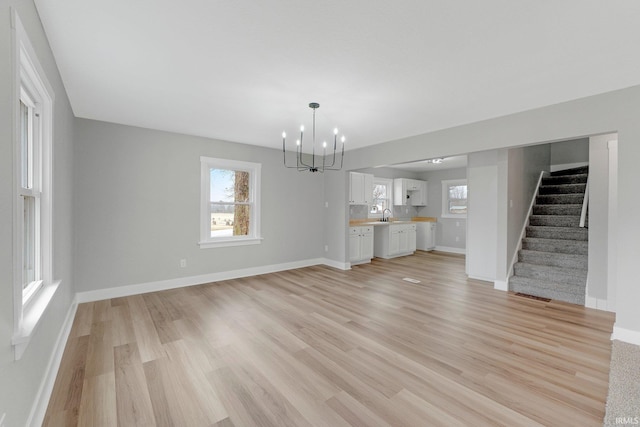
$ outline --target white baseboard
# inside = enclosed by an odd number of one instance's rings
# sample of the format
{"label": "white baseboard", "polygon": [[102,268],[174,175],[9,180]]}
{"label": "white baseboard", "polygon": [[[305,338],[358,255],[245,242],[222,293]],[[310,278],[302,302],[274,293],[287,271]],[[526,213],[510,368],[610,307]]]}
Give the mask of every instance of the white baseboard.
{"label": "white baseboard", "polygon": [[609,306],[608,301],[605,299],[600,299],[592,297],[591,297],[587,295],[585,298],[585,307],[590,308],[606,311],[615,312]]}
{"label": "white baseboard", "polygon": [[46,369],[45,374],[41,383],[27,421],[26,426],[41,426],[43,422],[54,385],[69,335],[71,331],[77,308],[77,303],[72,302],[68,310],[63,324],[57,339]]}
{"label": "white baseboard", "polygon": [[322,259],[322,264],[335,268],[343,270],[347,270],[351,269],[351,263],[343,263],[338,261],[332,260],[325,258]]}
{"label": "white baseboard", "polygon": [[495,280],[494,283],[494,289],[504,291],[508,291],[508,284],[509,284],[508,280],[503,281],[499,280]]}
{"label": "white baseboard", "polygon": [[435,249],[437,251],[453,253],[466,255],[466,249],[464,248],[458,248],[442,246],[436,246]]}
{"label": "white baseboard", "polygon": [[614,323],[613,332],[610,340],[618,340],[626,342],[632,344],[636,345],[640,345],[640,332],[619,327],[617,327]]}
{"label": "white baseboard", "polygon": [[495,279],[491,278],[478,276],[468,275],[468,278],[476,280],[484,281],[494,283],[494,287],[495,285]]}
{"label": "white baseboard", "polygon": [[195,285],[258,275],[299,268],[322,264],[325,264],[336,268],[345,269],[345,264],[322,258],[313,259],[270,265],[212,273],[202,275],[186,277],[129,285],[91,291],[79,292],[76,295],[76,302],[81,303],[122,297]]}

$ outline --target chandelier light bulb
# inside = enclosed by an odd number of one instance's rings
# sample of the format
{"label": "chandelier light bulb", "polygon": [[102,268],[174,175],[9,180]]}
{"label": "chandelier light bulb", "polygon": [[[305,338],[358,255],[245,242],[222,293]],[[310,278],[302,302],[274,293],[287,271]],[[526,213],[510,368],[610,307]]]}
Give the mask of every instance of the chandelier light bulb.
{"label": "chandelier light bulb", "polygon": [[299,146],[300,146],[300,140],[298,140],[300,139],[296,140],[296,145]]}
{"label": "chandelier light bulb", "polygon": [[346,139],[344,135],[341,137],[341,141],[344,145],[344,143]]}
{"label": "chandelier light bulb", "polygon": [[323,143],[323,148],[326,148],[327,144],[325,140]]}
{"label": "chandelier light bulb", "polygon": [[338,128],[334,128],[334,135],[337,135],[339,131],[338,132]]}
{"label": "chandelier light bulb", "polygon": [[304,125],[301,125],[300,128],[300,132],[304,132]]}
{"label": "chandelier light bulb", "polygon": [[283,139],[286,138],[286,132],[283,131],[282,133],[282,137]]}

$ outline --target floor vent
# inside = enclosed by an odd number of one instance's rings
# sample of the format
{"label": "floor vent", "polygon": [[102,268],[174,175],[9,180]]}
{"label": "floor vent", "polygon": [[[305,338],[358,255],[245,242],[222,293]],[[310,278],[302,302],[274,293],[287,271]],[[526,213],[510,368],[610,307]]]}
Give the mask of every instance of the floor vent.
{"label": "floor vent", "polygon": [[549,302],[552,300],[549,298],[545,298],[527,294],[523,293],[515,293],[516,296],[520,296],[523,297],[540,301]]}
{"label": "floor vent", "polygon": [[407,278],[403,278],[402,280],[412,283],[420,283],[420,280],[415,279],[406,277]]}

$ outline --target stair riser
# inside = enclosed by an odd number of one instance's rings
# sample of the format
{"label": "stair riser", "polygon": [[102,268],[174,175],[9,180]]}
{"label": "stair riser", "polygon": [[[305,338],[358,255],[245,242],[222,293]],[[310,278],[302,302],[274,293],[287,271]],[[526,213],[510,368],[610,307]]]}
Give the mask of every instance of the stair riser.
{"label": "stair riser", "polygon": [[535,226],[567,227],[578,227],[580,220],[580,216],[558,215],[532,215],[530,218],[530,225]]}
{"label": "stair riser", "polygon": [[581,204],[569,205],[534,205],[533,210],[533,215],[562,215],[581,216],[582,204]]}
{"label": "stair riser", "polygon": [[557,267],[581,269],[586,270],[588,267],[588,258],[586,255],[578,256],[571,254],[563,254],[543,252],[533,252],[524,250],[526,251],[519,251],[518,260],[521,262],[525,262],[531,264],[544,265]]}
{"label": "stair riser", "polygon": [[551,176],[569,176],[583,174],[588,174],[589,168],[588,164],[584,166],[581,166],[573,168],[563,170],[555,171],[550,173]]}
{"label": "stair riser", "polygon": [[535,286],[523,286],[515,284],[509,288],[514,292],[522,293],[539,297],[563,301],[570,303],[584,306],[585,302],[585,297],[584,293],[580,294],[567,293],[552,289],[539,288]]}
{"label": "stair riser", "polygon": [[587,182],[587,174],[583,174],[581,175],[555,176],[556,177],[544,177],[542,181],[542,185],[550,185],[573,184],[583,184]]}
{"label": "stair riser", "polygon": [[522,248],[528,250],[557,253],[588,255],[588,242],[584,241],[573,241],[571,240],[557,241],[549,239],[545,239],[541,241],[532,241],[525,238],[522,243]]}
{"label": "stair riser", "polygon": [[580,228],[565,230],[560,230],[556,227],[542,227],[528,226],[526,229],[526,237],[541,238],[561,240],[569,240],[588,241],[588,229]]}
{"label": "stair riser", "polygon": [[577,285],[585,285],[586,281],[586,272],[584,276],[574,275],[561,271],[537,268],[537,266],[527,265],[523,265],[516,263],[514,266],[514,275],[519,276],[526,277],[542,281],[566,283]]}
{"label": "stair riser", "polygon": [[569,194],[585,194],[586,184],[565,184],[563,185],[543,185],[539,190],[539,194],[544,195]]}
{"label": "stair riser", "polygon": [[582,204],[584,199],[584,195],[580,194],[564,194],[560,195],[539,195],[536,199],[536,204],[546,205],[569,204]]}

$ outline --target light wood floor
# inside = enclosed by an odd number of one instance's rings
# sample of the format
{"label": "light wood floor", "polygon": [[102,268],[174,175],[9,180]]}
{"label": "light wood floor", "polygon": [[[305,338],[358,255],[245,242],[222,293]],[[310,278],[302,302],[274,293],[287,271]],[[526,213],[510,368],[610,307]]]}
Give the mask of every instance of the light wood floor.
{"label": "light wood floor", "polygon": [[[79,305],[45,420],[45,426],[347,426],[454,426],[458,425],[553,426],[602,426],[607,392],[613,314],[557,302],[547,303],[493,290],[491,284],[465,278],[463,257],[420,252],[413,256],[390,260],[378,260],[345,272],[321,266]],[[419,279],[420,285],[402,281],[404,277]]]}

